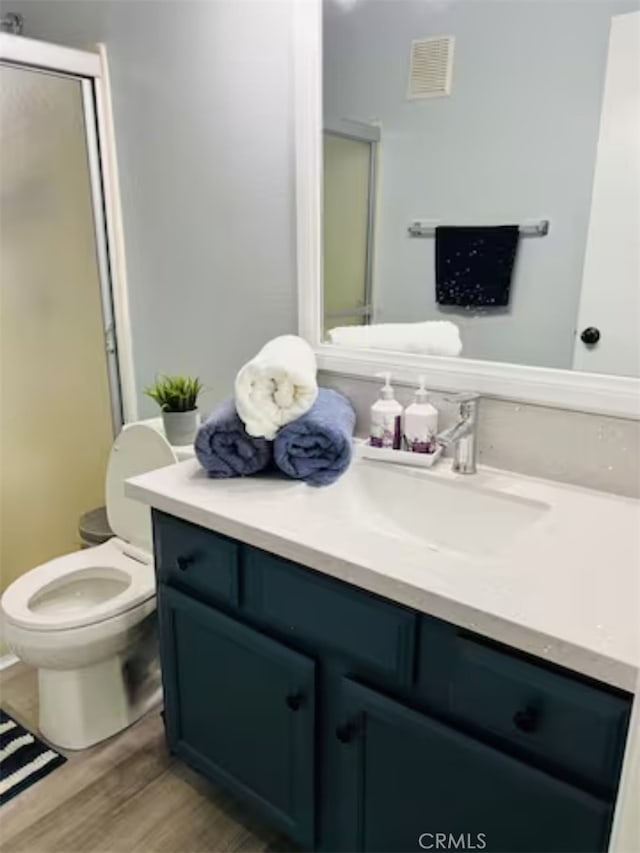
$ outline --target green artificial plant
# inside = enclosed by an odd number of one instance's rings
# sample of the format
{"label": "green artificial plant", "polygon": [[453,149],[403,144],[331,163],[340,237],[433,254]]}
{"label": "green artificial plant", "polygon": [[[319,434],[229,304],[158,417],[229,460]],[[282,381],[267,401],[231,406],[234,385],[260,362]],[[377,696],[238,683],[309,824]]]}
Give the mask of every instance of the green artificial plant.
{"label": "green artificial plant", "polygon": [[156,380],[154,384],[144,389],[144,393],[155,401],[160,407],[163,412],[186,412],[195,410],[197,406],[197,400],[203,386],[198,377],[173,376],[161,375]]}

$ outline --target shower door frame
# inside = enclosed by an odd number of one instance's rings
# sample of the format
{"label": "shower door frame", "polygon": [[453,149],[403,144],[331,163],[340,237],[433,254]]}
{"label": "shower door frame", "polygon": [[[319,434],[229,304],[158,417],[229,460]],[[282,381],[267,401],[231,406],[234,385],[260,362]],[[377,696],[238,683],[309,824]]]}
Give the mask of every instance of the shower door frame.
{"label": "shower door frame", "polygon": [[0,37],[0,63],[5,66],[64,77],[81,82],[85,134],[100,290],[113,431],[115,437],[123,424],[137,419],[137,405],[133,364],[123,233],[115,142],[113,127],[106,48],[103,44],[96,45],[96,52],[83,51],[3,33]]}

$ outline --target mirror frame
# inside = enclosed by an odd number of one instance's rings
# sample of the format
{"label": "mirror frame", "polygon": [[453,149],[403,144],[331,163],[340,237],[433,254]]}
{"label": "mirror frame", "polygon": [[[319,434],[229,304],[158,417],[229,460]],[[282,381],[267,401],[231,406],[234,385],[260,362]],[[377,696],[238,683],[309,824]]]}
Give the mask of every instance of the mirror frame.
{"label": "mirror frame", "polygon": [[323,343],[321,339],[322,302],[322,0],[297,0],[294,4],[293,49],[298,301],[298,333],[314,347],[319,370],[370,380],[378,371],[391,370],[395,381],[414,382],[419,375],[425,374],[429,389],[452,391],[471,390],[486,396],[534,404],[640,420],[640,378],[627,377],[460,358],[423,356],[371,349],[352,350]]}

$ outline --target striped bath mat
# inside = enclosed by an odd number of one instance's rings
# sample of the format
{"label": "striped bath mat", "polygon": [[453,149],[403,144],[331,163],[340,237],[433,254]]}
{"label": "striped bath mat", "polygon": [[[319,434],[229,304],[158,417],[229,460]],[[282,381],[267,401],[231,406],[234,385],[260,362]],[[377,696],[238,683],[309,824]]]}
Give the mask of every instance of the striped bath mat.
{"label": "striped bath mat", "polygon": [[3,804],[65,762],[66,758],[53,750],[46,744],[15,721],[4,711],[0,709],[0,804]]}

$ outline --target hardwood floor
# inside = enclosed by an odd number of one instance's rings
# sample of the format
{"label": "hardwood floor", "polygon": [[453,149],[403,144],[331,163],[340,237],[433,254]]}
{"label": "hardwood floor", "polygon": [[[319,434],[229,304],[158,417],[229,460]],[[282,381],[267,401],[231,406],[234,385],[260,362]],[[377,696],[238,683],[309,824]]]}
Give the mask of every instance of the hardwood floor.
{"label": "hardwood floor", "polygon": [[[97,746],[81,752],[65,752],[68,762],[0,808],[0,847],[3,853],[122,853],[130,851],[138,853],[246,853],[293,850],[291,843],[249,815],[237,802],[169,755],[165,744],[163,726],[158,710],[150,713],[126,731]],[[20,663],[0,673],[0,689],[3,708],[32,731],[37,732],[37,684],[34,670]]]}

